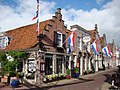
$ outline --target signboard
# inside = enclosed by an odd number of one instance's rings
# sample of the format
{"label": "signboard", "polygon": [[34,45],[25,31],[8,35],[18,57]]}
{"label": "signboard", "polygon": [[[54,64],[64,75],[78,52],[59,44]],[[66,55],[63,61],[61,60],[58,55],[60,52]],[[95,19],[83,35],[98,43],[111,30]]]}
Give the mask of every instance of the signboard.
{"label": "signboard", "polygon": [[90,36],[86,36],[84,37],[83,38],[83,42],[86,43],[90,41],[91,40]]}
{"label": "signboard", "polygon": [[28,71],[31,72],[35,72],[36,70],[35,61],[33,60],[29,60],[28,63]]}

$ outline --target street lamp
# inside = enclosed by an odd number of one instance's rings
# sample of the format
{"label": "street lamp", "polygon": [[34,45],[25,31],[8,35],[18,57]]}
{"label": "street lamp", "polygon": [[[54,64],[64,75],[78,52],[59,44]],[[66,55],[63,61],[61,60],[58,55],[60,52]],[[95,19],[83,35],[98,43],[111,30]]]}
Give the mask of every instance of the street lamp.
{"label": "street lamp", "polygon": [[42,44],[43,34],[39,34],[37,37],[38,41],[39,49],[43,49],[43,44],[44,46],[43,42]]}

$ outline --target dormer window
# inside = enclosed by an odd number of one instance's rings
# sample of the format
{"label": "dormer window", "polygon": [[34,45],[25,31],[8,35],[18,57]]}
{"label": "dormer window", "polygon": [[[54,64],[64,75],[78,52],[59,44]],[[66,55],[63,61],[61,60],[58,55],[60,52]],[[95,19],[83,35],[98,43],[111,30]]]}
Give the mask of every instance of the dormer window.
{"label": "dormer window", "polygon": [[0,36],[0,48],[4,48],[3,49],[7,46],[8,46],[9,42],[9,37],[5,36]]}

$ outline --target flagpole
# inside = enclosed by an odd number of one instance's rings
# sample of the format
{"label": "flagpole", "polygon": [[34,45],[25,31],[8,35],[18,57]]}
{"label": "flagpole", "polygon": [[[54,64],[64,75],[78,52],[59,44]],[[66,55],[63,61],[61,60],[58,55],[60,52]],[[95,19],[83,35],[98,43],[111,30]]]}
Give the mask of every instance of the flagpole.
{"label": "flagpole", "polygon": [[40,0],[37,0],[37,5],[38,17],[38,36],[39,34],[39,8],[40,10],[39,5]]}
{"label": "flagpole", "polygon": [[69,36],[68,36],[66,40],[63,42],[62,47],[64,45],[67,40],[68,40]]}

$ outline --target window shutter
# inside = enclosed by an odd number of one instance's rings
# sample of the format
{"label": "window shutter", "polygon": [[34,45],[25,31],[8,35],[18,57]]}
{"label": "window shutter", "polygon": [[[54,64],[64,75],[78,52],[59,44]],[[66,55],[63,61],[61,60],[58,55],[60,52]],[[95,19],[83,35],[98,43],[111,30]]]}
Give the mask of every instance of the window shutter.
{"label": "window shutter", "polygon": [[[66,41],[65,41],[66,40],[66,37],[65,34],[62,35],[63,38],[63,42],[62,43],[63,44],[63,48],[66,48]],[[63,44],[64,43],[64,44]]]}
{"label": "window shutter", "polygon": [[53,46],[56,47],[57,45],[57,33],[58,32],[54,31],[54,41]]}

